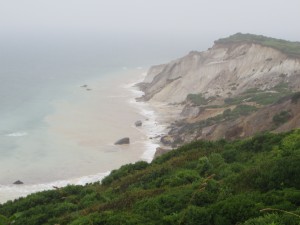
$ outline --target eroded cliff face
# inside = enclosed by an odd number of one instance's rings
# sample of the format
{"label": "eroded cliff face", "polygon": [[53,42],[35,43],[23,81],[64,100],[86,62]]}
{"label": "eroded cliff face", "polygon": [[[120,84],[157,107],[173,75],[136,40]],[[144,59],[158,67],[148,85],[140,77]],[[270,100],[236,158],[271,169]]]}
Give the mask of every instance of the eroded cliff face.
{"label": "eroded cliff face", "polygon": [[244,43],[242,44],[216,44],[210,49],[204,52],[190,52],[187,56],[173,61],[167,64],[153,67],[150,69],[144,83],[143,90],[145,93],[143,100],[159,101],[170,103],[179,103],[184,102],[188,94],[198,93],[202,93],[206,98],[210,97],[219,96],[224,98],[238,95],[251,88],[258,88],[262,90],[266,90],[271,88],[282,82],[289,83],[292,90],[298,90],[300,86],[300,60],[296,58],[290,58],[276,49],[251,43]]}
{"label": "eroded cliff face", "polygon": [[[215,115],[222,115],[223,110],[219,110],[221,113],[209,116],[208,117],[209,109],[206,109],[202,112],[198,114],[197,118],[193,117],[188,117],[179,122],[172,124],[169,134],[162,139],[172,140],[172,142],[167,144],[175,146],[175,145],[196,140],[203,139],[212,140],[225,139],[229,140],[238,139],[249,137],[261,132],[267,131],[278,132],[285,132],[300,127],[300,99],[292,102],[292,97],[286,98],[275,104],[269,105],[258,109],[255,112],[232,119],[228,119],[224,118],[219,121],[210,123],[208,119],[214,118]],[[205,110],[208,110],[208,112],[205,116]],[[211,111],[217,111],[216,109]]]}
{"label": "eroded cliff face", "polygon": [[160,140],[166,145],[176,146],[197,139],[209,139],[213,140],[222,138],[231,139],[248,137],[260,132],[267,131],[280,132],[300,127],[300,101],[293,101],[295,93],[300,91],[300,58],[289,56],[276,49],[259,44],[247,42],[231,43],[216,43],[212,48],[204,52],[191,52],[184,57],[163,65],[155,66],[150,69],[144,82],[139,85],[145,94],[140,100],[176,105],[181,105],[183,109],[176,121],[171,124],[169,133]]}

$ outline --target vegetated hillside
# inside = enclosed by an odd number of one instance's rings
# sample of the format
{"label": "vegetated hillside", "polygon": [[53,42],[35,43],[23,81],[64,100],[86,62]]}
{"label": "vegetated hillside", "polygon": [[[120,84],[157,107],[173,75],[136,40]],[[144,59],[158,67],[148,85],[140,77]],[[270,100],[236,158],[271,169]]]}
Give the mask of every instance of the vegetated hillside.
{"label": "vegetated hillside", "polygon": [[234,224],[247,225],[298,225],[300,221],[300,129],[286,133],[276,134],[267,133],[255,136],[249,139],[234,141],[219,140],[215,142],[207,141],[197,141],[170,152],[156,159],[152,163],[140,162],[123,166],[106,177],[101,184],[97,183],[84,186],[70,186],[56,190],[38,193],[0,206],[0,214],[14,221],[15,225],[54,224],[109,224],[113,225],[122,224],[153,224],[230,225]]}
{"label": "vegetated hillside", "polygon": [[[182,106],[182,112],[171,126],[169,134],[161,138],[163,144],[175,147],[193,140],[203,139],[216,140],[222,138],[231,139],[249,137],[259,131],[285,131],[300,127],[300,110],[298,102],[291,104],[291,99],[294,94],[300,91],[300,42],[292,42],[250,34],[243,34],[239,33],[216,41],[213,47],[203,52],[191,52],[186,56],[163,65],[155,66],[150,69],[144,82],[139,85],[145,94],[140,100]],[[286,117],[279,122],[275,120],[280,117]]]}
{"label": "vegetated hillside", "polygon": [[222,44],[243,43],[245,42],[259,44],[263,46],[265,46],[277,49],[282,52],[288,55],[289,56],[300,57],[300,42],[292,42],[284,40],[267,37],[260,35],[246,34],[239,33],[232,35],[227,38],[223,38],[216,41],[215,40],[215,44]]}
{"label": "vegetated hillside", "polygon": [[[265,93],[255,90],[250,90],[235,98],[228,98],[226,103],[218,105],[203,105],[199,106],[191,104],[185,106],[184,111],[187,115],[182,119],[175,122],[171,125],[168,135],[163,136],[161,140],[166,145],[170,145],[174,147],[190,141],[198,139],[216,140],[223,138],[228,140],[239,139],[252,136],[256,133],[266,131],[278,132],[287,131],[300,127],[300,92],[290,94],[288,88],[286,91]],[[196,110],[197,114],[190,115],[191,111],[194,114]]]}

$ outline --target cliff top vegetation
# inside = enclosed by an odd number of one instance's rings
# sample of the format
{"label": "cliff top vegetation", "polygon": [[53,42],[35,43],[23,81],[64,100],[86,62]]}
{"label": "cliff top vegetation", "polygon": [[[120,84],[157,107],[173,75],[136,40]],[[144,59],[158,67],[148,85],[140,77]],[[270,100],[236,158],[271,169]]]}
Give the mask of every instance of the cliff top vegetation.
{"label": "cliff top vegetation", "polygon": [[260,35],[248,34],[238,33],[225,38],[220,39],[214,42],[217,44],[222,44],[243,43],[241,42],[253,43],[258,44],[276,49],[284,53],[289,56],[296,57],[300,57],[300,42],[294,42],[278,39],[268,37]]}

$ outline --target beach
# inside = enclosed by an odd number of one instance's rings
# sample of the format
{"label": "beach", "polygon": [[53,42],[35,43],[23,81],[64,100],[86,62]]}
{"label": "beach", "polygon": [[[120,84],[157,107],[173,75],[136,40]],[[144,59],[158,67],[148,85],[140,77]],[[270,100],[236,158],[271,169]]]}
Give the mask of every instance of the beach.
{"label": "beach", "polygon": [[[26,135],[20,135],[19,145],[28,144],[28,139],[36,136],[36,140],[40,142],[38,148],[33,143],[31,155],[19,155],[14,165],[18,173],[16,178],[14,173],[7,174],[7,180],[13,181],[18,179],[23,181],[24,185],[14,185],[10,183],[0,184],[0,203],[36,192],[64,186],[69,184],[82,185],[88,183],[100,181],[104,176],[108,175],[110,171],[128,163],[132,163],[142,160],[150,162],[159,144],[159,136],[166,131],[166,125],[160,120],[154,105],[143,102],[136,102],[135,98],[140,97],[143,93],[136,88],[134,84],[143,81],[147,70],[141,68],[125,69],[103,77],[84,80],[68,87],[69,97],[58,99],[52,102],[54,110],[44,118],[45,126]],[[130,145],[114,145],[115,141],[128,136],[130,140]],[[140,128],[135,126],[136,120],[141,120],[143,124]],[[39,135],[41,131],[45,134],[41,140]]]}

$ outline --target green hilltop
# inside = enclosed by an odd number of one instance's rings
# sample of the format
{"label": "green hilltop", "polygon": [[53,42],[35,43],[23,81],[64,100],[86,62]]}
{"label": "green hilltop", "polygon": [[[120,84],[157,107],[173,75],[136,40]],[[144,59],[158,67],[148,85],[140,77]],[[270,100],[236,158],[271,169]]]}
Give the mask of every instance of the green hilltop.
{"label": "green hilltop", "polygon": [[88,184],[84,186],[68,186],[64,188],[32,194],[27,197],[0,205],[0,224],[13,224],[17,225],[66,224],[78,225],[91,224],[103,224],[116,225],[120,224],[171,225],[175,224],[194,225],[231,225],[235,224],[246,225],[300,225],[300,130],[295,130],[287,133],[276,134],[268,133],[257,135],[249,139],[232,141],[221,140],[213,142],[209,141],[198,141],[188,144],[155,159],[152,163],[139,162],[122,166],[119,170],[115,170],[100,183]]}
{"label": "green hilltop", "polygon": [[220,39],[214,42],[217,44],[230,44],[246,42],[249,43],[253,43],[258,44],[276,49],[284,53],[289,56],[296,57],[300,57],[300,42],[292,42],[284,40],[272,38],[260,35],[248,34],[238,33],[225,38]]}

